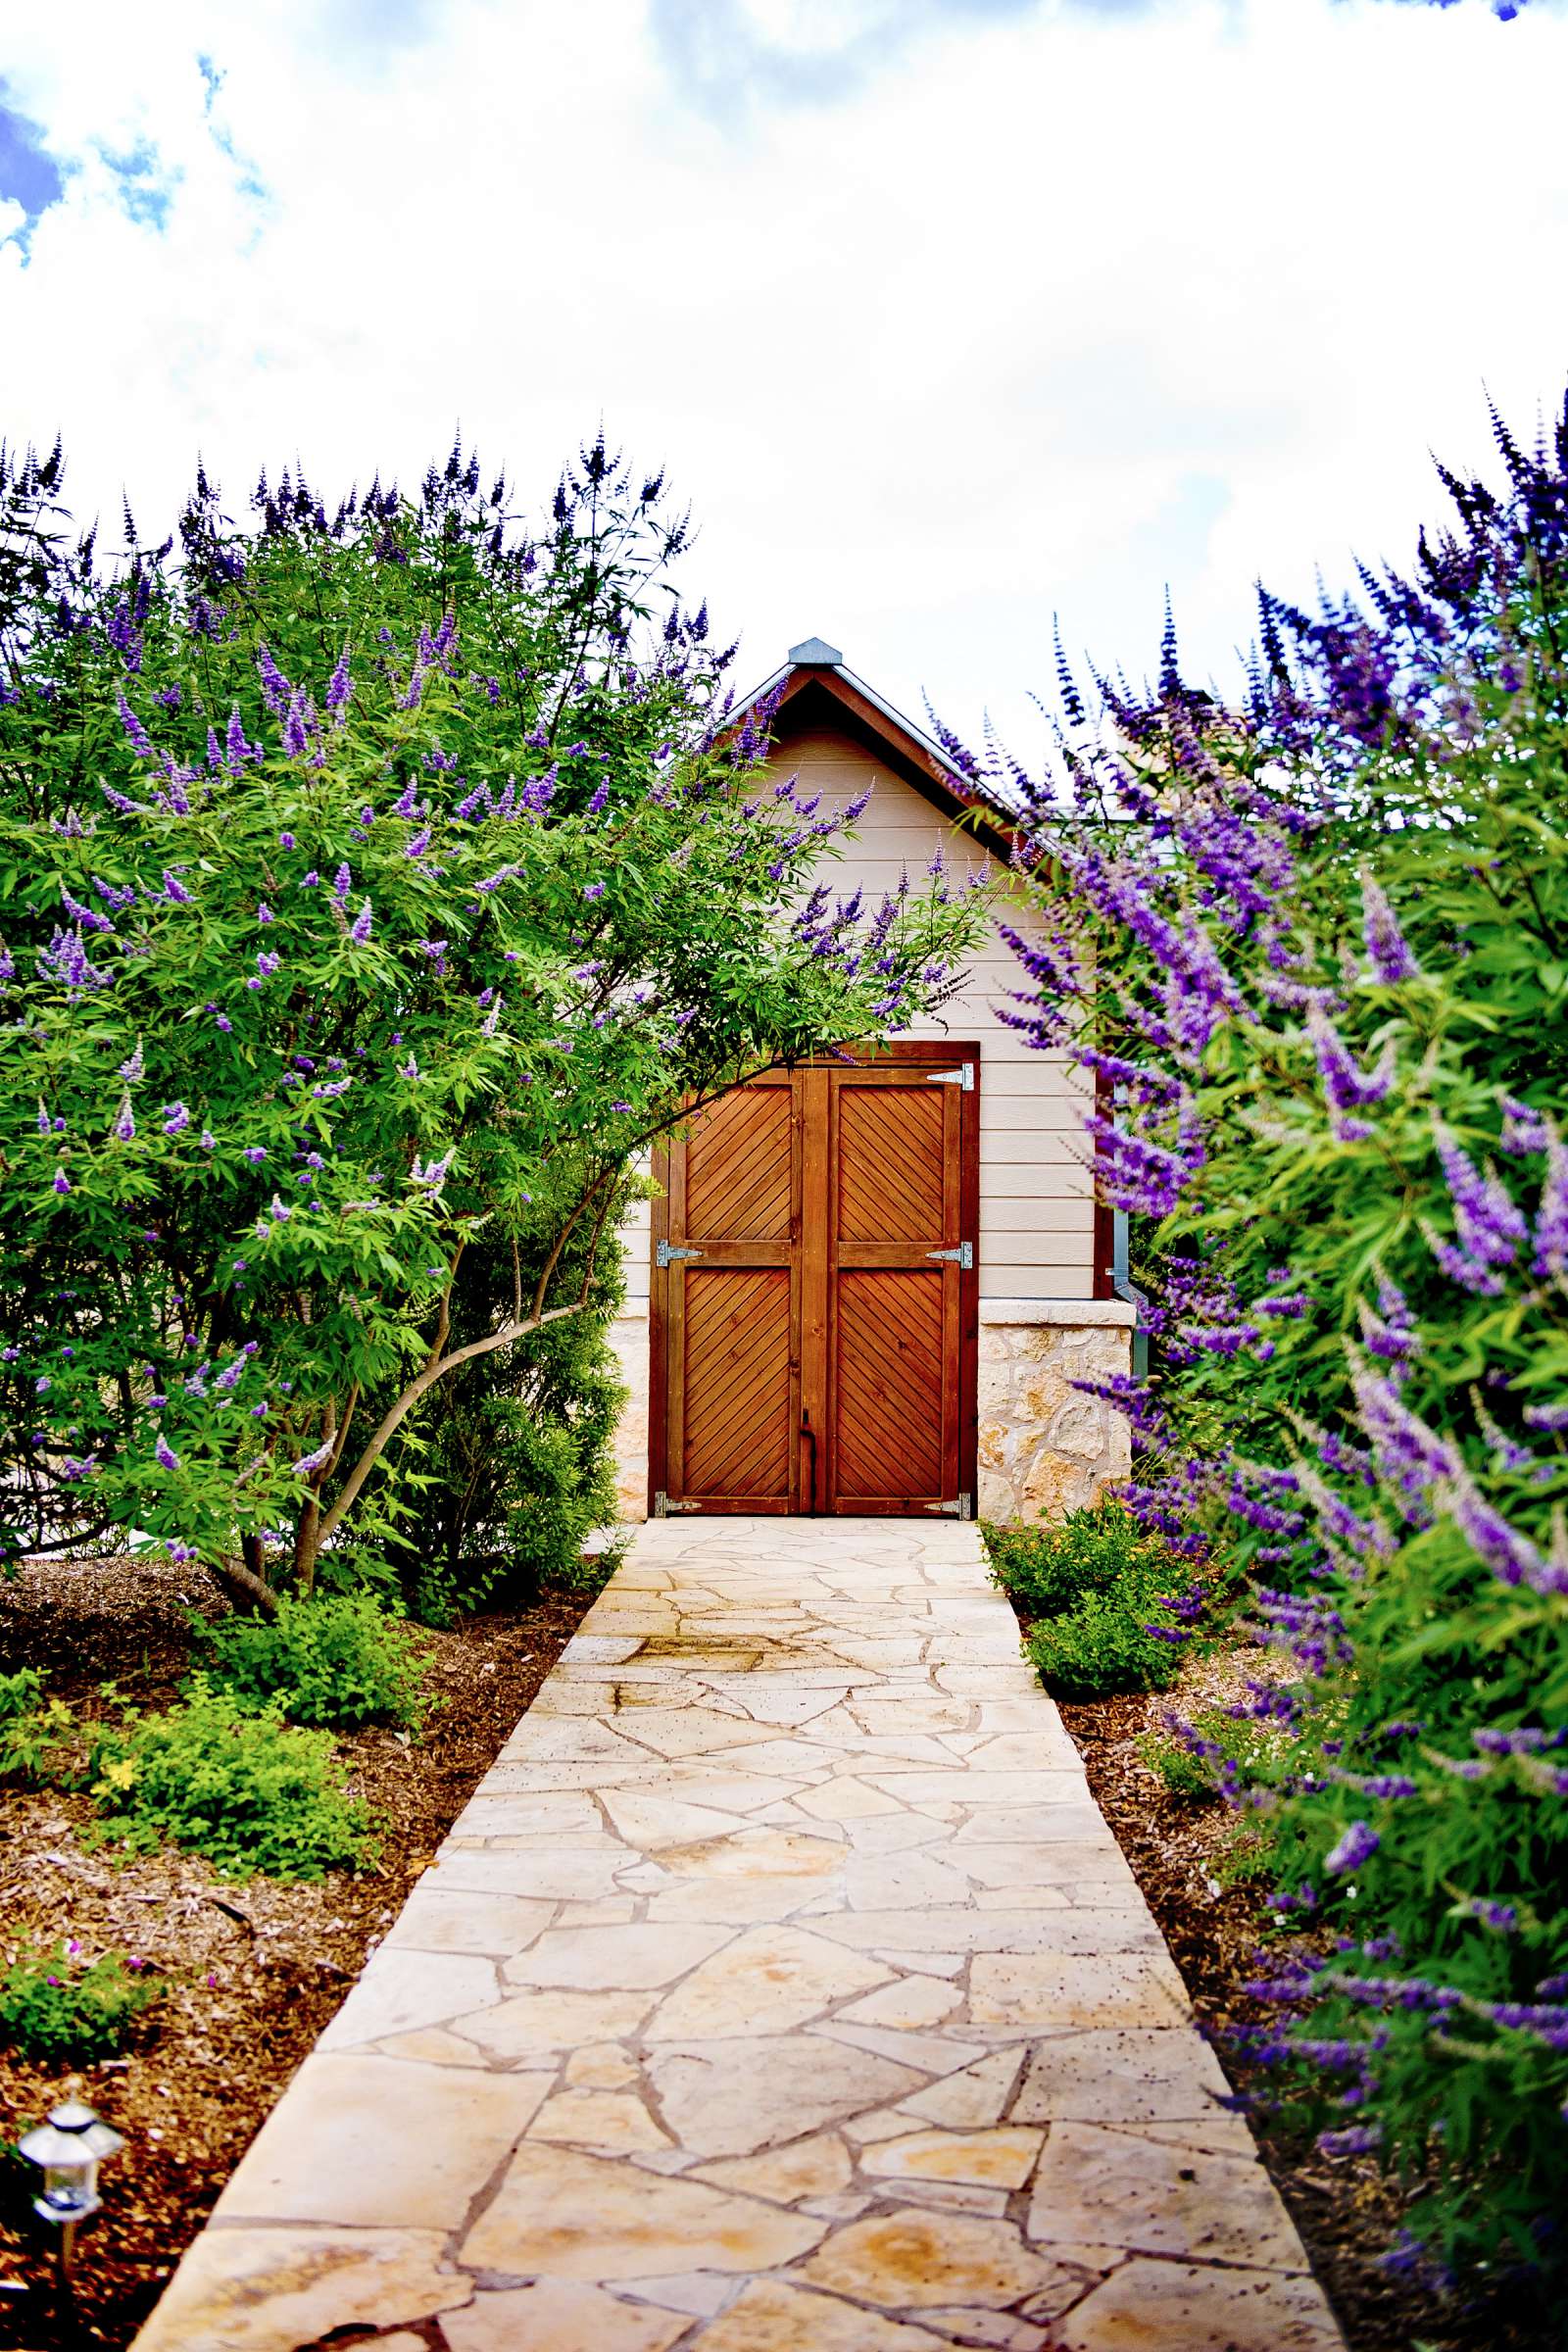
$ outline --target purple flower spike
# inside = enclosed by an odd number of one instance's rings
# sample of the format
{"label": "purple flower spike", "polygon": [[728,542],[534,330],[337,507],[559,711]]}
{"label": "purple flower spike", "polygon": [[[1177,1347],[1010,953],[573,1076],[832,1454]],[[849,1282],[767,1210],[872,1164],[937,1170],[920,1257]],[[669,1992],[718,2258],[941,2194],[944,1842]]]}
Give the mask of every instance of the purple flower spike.
{"label": "purple flower spike", "polygon": [[263,642],[258,647],[256,666],[262,683],[265,700],[271,714],[280,719],[286,715],[294,690],[291,683],[278,667],[267,644]]}
{"label": "purple flower spike", "polygon": [[133,750],[139,758],[150,760],[158,756],[142,722],[130,708],[122,690],[117,690],[117,710],[125,735]]}
{"label": "purple flower spike", "polygon": [[259,748],[250,744],[245,735],[239,707],[235,705],[232,709],[225,732],[223,761],[228,773],[237,777],[241,772],[246,760],[258,760],[263,756]]}
{"label": "purple flower spike", "polygon": [[363,903],[361,911],[351,927],[350,936],[354,943],[360,945],[366,944],[370,940],[372,921],[371,902],[367,898]]}
{"label": "purple flower spike", "polygon": [[309,720],[310,704],[302,689],[291,696],[284,718],[283,735],[283,750],[289,758],[303,758],[309,748],[310,737]]}
{"label": "purple flower spike", "polygon": [[1315,1004],[1306,1014],[1306,1027],[1314,1051],[1327,1101],[1334,1111],[1345,1113],[1381,1103],[1389,1095],[1395,1079],[1395,1052],[1392,1041],[1385,1049],[1372,1072],[1362,1072],[1323,1007]]}
{"label": "purple flower spike", "polygon": [[1332,2157],[1355,2155],[1372,2152],[1381,2145],[1383,2137],[1382,2126],[1375,2123],[1321,2132],[1317,2136],[1316,2145],[1321,2152]]}
{"label": "purple flower spike", "polygon": [[161,1432],[155,1444],[155,1457],[161,1467],[167,1471],[175,1471],[180,1467],[178,1457]]}
{"label": "purple flower spike", "polygon": [[1568,1272],[1568,1147],[1548,1121],[1543,1121],[1546,1140],[1547,1164],[1535,1226],[1535,1270],[1542,1275],[1561,1281]]}
{"label": "purple flower spike", "polygon": [[1512,1155],[1519,1156],[1547,1151],[1551,1138],[1551,1124],[1543,1113],[1525,1102],[1512,1098],[1505,1098],[1502,1148]]}
{"label": "purple flower spike", "polygon": [[1363,936],[1374,976],[1385,985],[1395,985],[1418,976],[1420,967],[1402,936],[1385,891],[1370,875],[1362,875]]}
{"label": "purple flower spike", "polygon": [[1377,1834],[1365,1822],[1357,1821],[1351,1823],[1325,1858],[1323,1868],[1326,1874],[1337,1876],[1358,1869],[1378,1850],[1381,1841]]}
{"label": "purple flower spike", "polygon": [[1528,1231],[1528,1222],[1494,1170],[1482,1175],[1450,1131],[1435,1120],[1434,1125],[1440,1160],[1449,1195],[1457,1235],[1457,1249],[1424,1225],[1425,1238],[1444,1272],[1462,1287],[1480,1296],[1499,1296],[1502,1286],[1497,1270],[1510,1266]]}
{"label": "purple flower spike", "polygon": [[73,1189],[69,1178],[64,1169],[57,1169],[52,1180],[52,1189],[55,1194],[63,1197],[71,1194]]}
{"label": "purple flower spike", "polygon": [[1484,1498],[1467,1472],[1461,1471],[1445,1497],[1447,1512],[1485,1565],[1506,1586],[1526,1585],[1541,1592],[1562,1592],[1568,1585],[1568,1574],[1557,1562],[1546,1559],[1528,1536],[1513,1526]]}

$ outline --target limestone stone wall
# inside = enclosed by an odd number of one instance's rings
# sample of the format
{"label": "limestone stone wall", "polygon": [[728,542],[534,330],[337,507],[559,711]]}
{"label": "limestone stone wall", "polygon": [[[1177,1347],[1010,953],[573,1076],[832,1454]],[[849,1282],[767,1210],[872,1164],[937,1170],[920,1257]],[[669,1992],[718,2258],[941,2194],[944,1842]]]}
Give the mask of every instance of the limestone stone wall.
{"label": "limestone stone wall", "polygon": [[1005,1524],[1061,1516],[1074,1507],[1094,1502],[1104,1483],[1127,1476],[1130,1467],[1130,1438],[1125,1418],[1112,1407],[1074,1389],[1073,1381],[1128,1371],[1134,1309],[1121,1301],[992,1299],[980,1303],[978,1396],[979,1517]]}

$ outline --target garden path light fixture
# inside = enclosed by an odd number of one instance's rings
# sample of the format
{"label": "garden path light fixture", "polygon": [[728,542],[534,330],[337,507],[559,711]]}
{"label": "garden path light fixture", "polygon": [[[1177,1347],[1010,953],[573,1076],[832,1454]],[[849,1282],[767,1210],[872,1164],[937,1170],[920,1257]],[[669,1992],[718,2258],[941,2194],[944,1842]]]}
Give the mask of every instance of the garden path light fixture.
{"label": "garden path light fixture", "polygon": [[123,2137],[100,2120],[93,2109],[77,2099],[69,2099],[51,2110],[45,2123],[23,2136],[19,2144],[21,2155],[43,2170],[43,2189],[33,2202],[34,2213],[60,2230],[58,2255],[61,2279],[69,2288],[73,2271],[77,2228],[100,2209],[97,2181],[99,2165],[123,2147]]}

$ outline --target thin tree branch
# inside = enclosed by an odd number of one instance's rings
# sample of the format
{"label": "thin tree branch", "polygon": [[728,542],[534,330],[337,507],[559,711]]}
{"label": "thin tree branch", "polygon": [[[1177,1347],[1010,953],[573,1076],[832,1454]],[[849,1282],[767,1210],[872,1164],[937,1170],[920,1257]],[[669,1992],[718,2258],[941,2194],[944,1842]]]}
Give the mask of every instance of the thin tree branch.
{"label": "thin tree branch", "polygon": [[324,1544],[354,1502],[387,1443],[420,1397],[440,1379],[466,1361],[514,1343],[545,1325],[582,1311],[587,1302],[586,1294],[567,1304],[534,1314],[519,1324],[510,1321],[489,1336],[470,1343],[426,1365],[393,1404],[367,1445],[336,1502],[322,1519],[319,1540]]}
{"label": "thin tree branch", "polygon": [[332,1455],[322,1474],[323,1481],[335,1471],[346,1445],[348,1433],[356,1412],[361,1394],[361,1385],[357,1379],[351,1385],[342,1422],[339,1429]]}

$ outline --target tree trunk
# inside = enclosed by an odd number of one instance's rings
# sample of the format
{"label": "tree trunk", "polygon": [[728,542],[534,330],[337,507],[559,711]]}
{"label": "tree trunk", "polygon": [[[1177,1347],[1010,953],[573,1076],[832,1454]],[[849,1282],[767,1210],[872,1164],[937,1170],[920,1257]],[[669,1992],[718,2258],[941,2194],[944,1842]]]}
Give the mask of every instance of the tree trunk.
{"label": "tree trunk", "polygon": [[313,1591],[320,1535],[320,1506],[318,1496],[313,1494],[302,1512],[296,1535],[294,1556],[295,1592],[307,1596]]}
{"label": "tree trunk", "polygon": [[[276,1615],[278,1603],[276,1592],[264,1577],[242,1559],[224,1553],[215,1562],[215,1572],[233,1597],[251,1604],[263,1614],[270,1617]],[[259,1538],[246,1538],[241,1541],[248,1551],[254,1544],[258,1556],[260,1552]]]}

